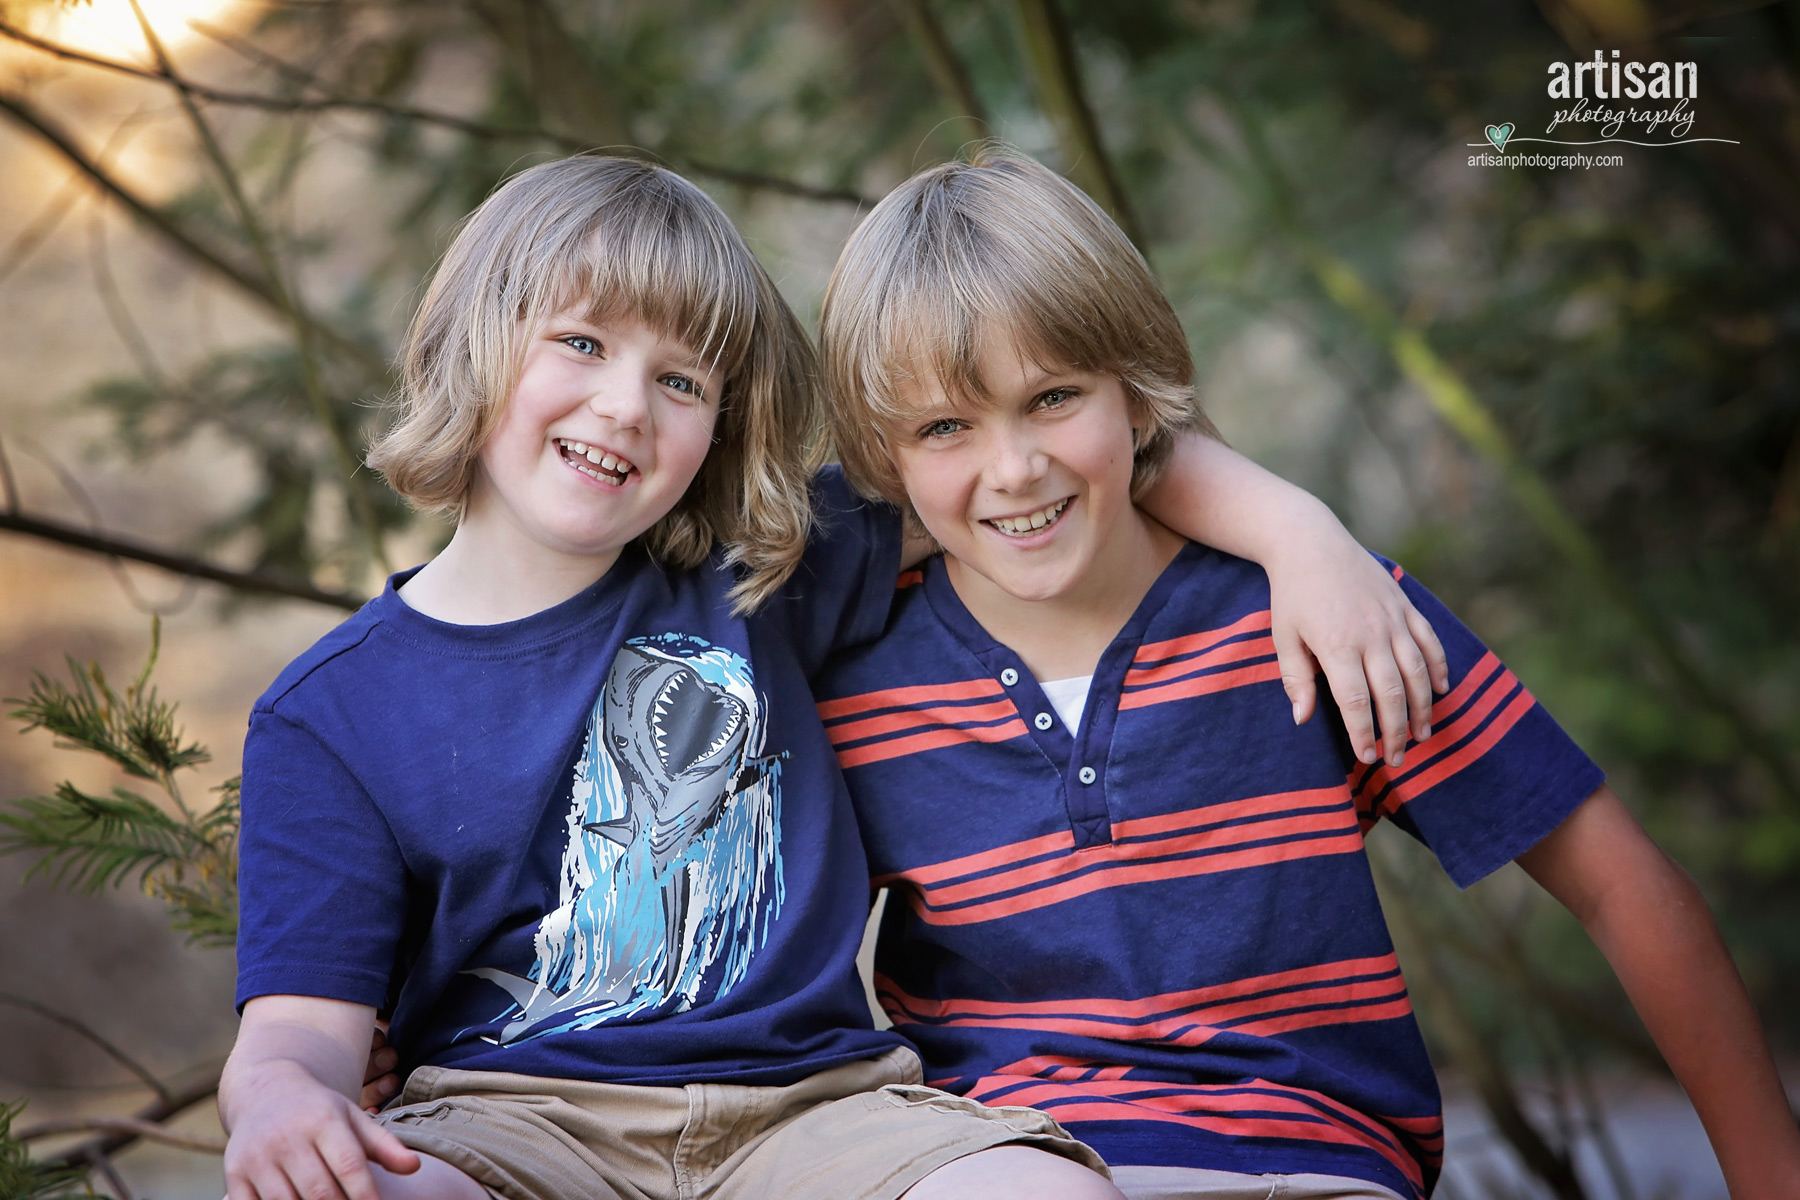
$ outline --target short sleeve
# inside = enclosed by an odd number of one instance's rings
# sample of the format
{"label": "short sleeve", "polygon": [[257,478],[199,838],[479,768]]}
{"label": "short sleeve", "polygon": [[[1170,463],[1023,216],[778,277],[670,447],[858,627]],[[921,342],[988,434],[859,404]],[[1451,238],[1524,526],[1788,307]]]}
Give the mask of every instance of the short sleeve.
{"label": "short sleeve", "polygon": [[1422,743],[1409,742],[1401,768],[1357,766],[1351,777],[1358,808],[1367,821],[1387,817],[1428,846],[1458,887],[1467,887],[1538,844],[1604,782],[1604,775],[1495,655],[1423,587],[1388,562],[1410,600],[1435,629],[1448,657],[1452,687],[1433,704],[1431,736]]}
{"label": "short sleeve", "polygon": [[312,734],[275,714],[259,710],[252,717],[244,752],[240,849],[237,1007],[262,994],[297,994],[384,1007],[406,914],[406,874],[401,855],[383,816],[343,763]]}
{"label": "short sleeve", "polygon": [[840,467],[831,464],[816,474],[810,484],[815,524],[799,567],[766,607],[766,618],[783,623],[808,676],[816,672],[830,654],[877,638],[883,630],[896,590],[902,542],[900,513],[890,505],[861,499],[847,483]]}

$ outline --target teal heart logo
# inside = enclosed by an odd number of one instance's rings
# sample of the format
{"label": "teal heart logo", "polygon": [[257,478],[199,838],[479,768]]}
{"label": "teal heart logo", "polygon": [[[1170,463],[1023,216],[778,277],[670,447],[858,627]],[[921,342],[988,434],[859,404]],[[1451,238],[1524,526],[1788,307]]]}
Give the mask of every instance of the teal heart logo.
{"label": "teal heart logo", "polygon": [[1511,122],[1501,125],[1488,125],[1485,130],[1486,136],[1497,152],[1503,152],[1505,144],[1512,135],[1515,127]]}

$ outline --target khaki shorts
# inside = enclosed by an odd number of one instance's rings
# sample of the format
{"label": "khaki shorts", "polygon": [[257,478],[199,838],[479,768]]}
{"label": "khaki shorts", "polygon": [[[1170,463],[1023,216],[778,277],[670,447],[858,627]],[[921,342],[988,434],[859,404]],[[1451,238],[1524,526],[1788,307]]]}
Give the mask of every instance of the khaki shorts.
{"label": "khaki shorts", "polygon": [[1314,1174],[1254,1175],[1193,1168],[1125,1166],[1113,1168],[1113,1182],[1129,1200],[1402,1200],[1394,1191],[1375,1183],[1352,1178]]}
{"label": "khaki shorts", "polygon": [[1059,1154],[1105,1174],[1100,1158],[1043,1113],[1027,1108],[992,1108],[921,1085],[920,1061],[910,1050],[896,1049],[879,1058],[839,1066],[784,1087],[709,1084],[663,1087],[610,1084],[428,1067],[414,1070],[397,1102],[376,1118],[410,1148],[447,1161],[505,1200],[859,1200],[894,1200],[931,1171],[968,1154],[1005,1144],[1022,1144]]}

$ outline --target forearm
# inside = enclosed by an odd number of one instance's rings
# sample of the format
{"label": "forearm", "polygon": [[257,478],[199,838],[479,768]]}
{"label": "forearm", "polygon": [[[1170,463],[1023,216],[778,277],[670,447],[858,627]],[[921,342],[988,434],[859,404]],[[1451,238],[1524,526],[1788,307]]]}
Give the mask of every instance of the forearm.
{"label": "forearm", "polygon": [[1322,533],[1350,539],[1332,511],[1314,496],[1268,471],[1214,438],[1192,432],[1179,435],[1170,462],[1138,504],[1149,514],[1181,535],[1267,567],[1288,553],[1302,552]]}
{"label": "forearm", "polygon": [[1800,1195],[1800,1135],[1748,994],[1705,902],[1692,880],[1648,838],[1611,790],[1603,787],[1519,863],[1576,915],[1608,959],[1661,1053],[1687,1093],[1706,1129],[1735,1200],[1761,1200]]}
{"label": "forearm", "polygon": [[1693,1104],[1709,1136],[1735,1200],[1800,1195],[1800,1137],[1751,1001],[1698,887],[1677,866],[1662,857],[1662,871],[1636,895],[1620,895],[1594,915],[1586,927],[1611,964],[1644,1023]]}
{"label": "forearm", "polygon": [[241,1113],[272,1093],[313,1082],[354,1101],[359,1095],[375,1012],[370,1007],[307,997],[270,996],[258,998],[248,1004],[239,1036],[221,1076],[219,1095],[220,1116],[228,1132]]}

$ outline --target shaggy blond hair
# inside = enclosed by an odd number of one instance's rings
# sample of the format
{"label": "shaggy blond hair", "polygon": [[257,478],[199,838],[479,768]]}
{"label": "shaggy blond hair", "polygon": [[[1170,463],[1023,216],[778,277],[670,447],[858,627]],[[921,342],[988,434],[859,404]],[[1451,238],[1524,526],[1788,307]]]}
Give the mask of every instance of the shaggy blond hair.
{"label": "shaggy blond hair", "polygon": [[1194,397],[1192,357],[1178,319],[1140,254],[1113,221],[1070,181],[1001,143],[976,146],[969,159],[925,170],[895,189],[874,208],[852,235],[831,276],[821,318],[821,348],[833,440],[850,480],[863,492],[905,506],[907,498],[886,439],[917,409],[906,393],[927,380],[969,403],[989,400],[978,366],[983,345],[1003,338],[1036,366],[1114,375],[1123,383],[1138,432],[1132,481],[1134,498],[1141,495],[1167,462],[1176,430],[1192,428],[1217,437]]}
{"label": "shaggy blond hair", "polygon": [[529,339],[548,317],[573,305],[596,323],[631,317],[690,348],[723,379],[713,445],[682,499],[642,537],[656,559],[679,568],[696,568],[719,543],[743,573],[732,594],[740,610],[754,608],[777,589],[799,562],[811,520],[807,481],[817,455],[816,360],[805,332],[724,212],[696,186],[659,166],[619,158],[577,157],[535,166],[506,182],[462,222],[406,335],[395,425],[371,447],[367,462],[419,510],[461,512],[474,478],[478,452],[497,425],[517,384]]}

